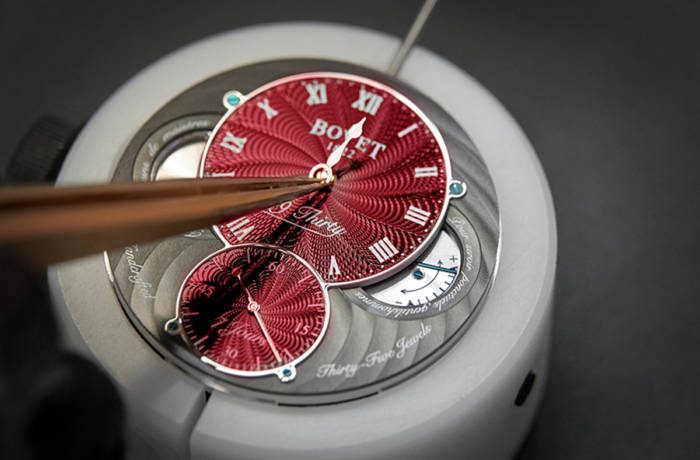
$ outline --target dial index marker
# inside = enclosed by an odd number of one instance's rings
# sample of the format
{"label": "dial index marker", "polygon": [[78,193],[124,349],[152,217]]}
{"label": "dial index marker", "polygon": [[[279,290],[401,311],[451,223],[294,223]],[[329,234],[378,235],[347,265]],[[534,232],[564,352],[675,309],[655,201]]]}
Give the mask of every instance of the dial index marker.
{"label": "dial index marker", "polygon": [[417,123],[413,123],[396,134],[400,138],[401,138],[418,128],[418,127]]}
{"label": "dial index marker", "polygon": [[267,99],[263,99],[257,103],[257,107],[263,110],[267,119],[270,120],[277,115],[278,115],[278,111],[272,107],[271,106],[268,99],[266,98]]}
{"label": "dial index marker", "polygon": [[220,146],[226,148],[232,152],[238,154],[242,152],[247,141],[247,138],[243,137],[239,137],[235,136],[231,131],[227,131],[224,138],[220,143]]}
{"label": "dial index marker", "polygon": [[237,239],[239,242],[243,239],[254,229],[254,225],[248,225],[252,222],[247,217],[243,217],[230,222],[226,226],[229,230]]}
{"label": "dial index marker", "polygon": [[438,176],[438,168],[435,166],[431,166],[429,167],[417,167],[413,170],[415,171],[414,177],[418,178],[421,177],[434,177]]}
{"label": "dial index marker", "polygon": [[431,215],[430,212],[424,210],[413,205],[410,205],[405,215],[404,214],[404,219],[408,220],[422,226],[426,225]]}
{"label": "dial index marker", "polygon": [[370,250],[380,263],[385,261],[398,254],[398,250],[391,242],[388,237],[385,237],[368,247]]}
{"label": "dial index marker", "polygon": [[384,98],[378,94],[368,91],[363,86],[360,90],[358,99],[350,106],[360,111],[367,113],[375,116]]}
{"label": "dial index marker", "polygon": [[331,255],[330,258],[329,276],[333,277],[338,276],[342,273],[341,272],[337,261],[335,255]]}
{"label": "dial index marker", "polygon": [[321,83],[314,81],[304,86],[309,94],[307,101],[307,105],[312,105],[327,104],[327,94],[326,87],[325,83]]}

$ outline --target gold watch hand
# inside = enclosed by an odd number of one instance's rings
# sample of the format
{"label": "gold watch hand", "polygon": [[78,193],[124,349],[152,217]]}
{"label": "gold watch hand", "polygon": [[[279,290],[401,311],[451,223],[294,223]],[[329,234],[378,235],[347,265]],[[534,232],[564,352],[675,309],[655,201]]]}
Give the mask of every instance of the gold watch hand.
{"label": "gold watch hand", "polygon": [[232,273],[238,280],[247,297],[249,303],[247,307],[248,311],[252,313],[261,329],[266,340],[278,363],[282,365],[282,359],[276,347],[265,326],[259,313],[260,306],[253,298],[250,292],[242,280],[240,270],[237,270]]}
{"label": "gold watch hand", "polygon": [[248,306],[248,311],[252,312],[260,327],[266,340],[276,359],[279,364],[282,364],[282,359],[276,347],[265,326],[259,313],[260,305],[256,302],[252,301]]}
{"label": "gold watch hand", "polygon": [[364,122],[366,121],[366,117],[363,117],[360,121],[352,125],[347,132],[343,143],[336,147],[330,155],[326,163],[331,168],[337,164],[340,160],[345,149],[350,141],[359,137],[362,135]]}

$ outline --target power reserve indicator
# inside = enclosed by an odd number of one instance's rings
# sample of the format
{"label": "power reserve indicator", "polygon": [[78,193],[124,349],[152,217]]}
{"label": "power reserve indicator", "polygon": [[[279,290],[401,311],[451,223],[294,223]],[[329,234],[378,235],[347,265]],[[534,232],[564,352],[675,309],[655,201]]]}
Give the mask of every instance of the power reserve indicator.
{"label": "power reserve indicator", "polygon": [[374,287],[366,288],[366,291],[376,299],[390,305],[401,306],[415,306],[427,303],[435,300],[448,291],[452,286],[456,279],[461,267],[461,252],[457,243],[447,231],[443,230],[434,244],[416,263],[396,277],[391,279],[391,283],[384,282]]}

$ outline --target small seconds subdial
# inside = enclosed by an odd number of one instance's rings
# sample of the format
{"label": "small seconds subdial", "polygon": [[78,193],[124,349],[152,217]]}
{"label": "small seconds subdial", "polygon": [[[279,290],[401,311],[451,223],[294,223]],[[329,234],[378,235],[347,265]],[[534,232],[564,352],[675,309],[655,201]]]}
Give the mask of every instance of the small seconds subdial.
{"label": "small seconds subdial", "polygon": [[449,290],[457,278],[461,267],[461,254],[458,244],[447,231],[442,231],[431,249],[398,279],[392,279],[390,285],[384,286],[387,282],[366,289],[374,298],[390,305],[403,306],[416,306],[433,301]]}
{"label": "small seconds subdial", "polygon": [[182,286],[178,297],[176,318],[166,323],[166,331],[179,334],[201,357],[202,361],[225,373],[247,377],[254,377],[275,374],[285,383],[296,377],[296,366],[314,350],[324,335],[328,323],[329,309],[327,293],[318,276],[305,261],[287,251],[264,245],[245,244],[226,248],[211,255],[198,264],[188,276]]}

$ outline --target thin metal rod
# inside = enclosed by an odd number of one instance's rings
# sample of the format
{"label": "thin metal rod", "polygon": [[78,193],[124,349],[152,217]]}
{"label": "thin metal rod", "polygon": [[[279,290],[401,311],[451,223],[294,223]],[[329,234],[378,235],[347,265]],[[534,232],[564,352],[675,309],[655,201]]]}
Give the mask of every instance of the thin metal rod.
{"label": "thin metal rod", "polygon": [[400,47],[394,57],[388,69],[387,73],[393,76],[397,75],[409,53],[420,35],[438,0],[425,0],[412,25],[405,37]]}

